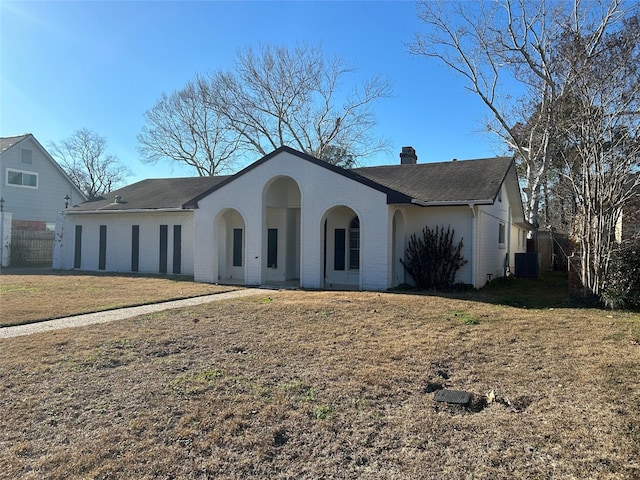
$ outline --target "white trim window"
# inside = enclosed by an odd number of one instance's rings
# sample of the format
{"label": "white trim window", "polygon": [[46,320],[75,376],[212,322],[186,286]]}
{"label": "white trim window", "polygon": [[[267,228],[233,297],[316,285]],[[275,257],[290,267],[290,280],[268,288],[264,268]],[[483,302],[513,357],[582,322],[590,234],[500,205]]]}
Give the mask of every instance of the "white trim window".
{"label": "white trim window", "polygon": [[498,233],[498,243],[500,248],[505,248],[506,246],[506,226],[504,222],[499,222]]}
{"label": "white trim window", "polygon": [[358,217],[356,215],[351,221],[349,225],[349,270],[359,270],[360,262],[360,222]]}
{"label": "white trim window", "polygon": [[39,173],[6,168],[6,185],[11,186],[15,186],[29,188],[38,188],[38,174]]}

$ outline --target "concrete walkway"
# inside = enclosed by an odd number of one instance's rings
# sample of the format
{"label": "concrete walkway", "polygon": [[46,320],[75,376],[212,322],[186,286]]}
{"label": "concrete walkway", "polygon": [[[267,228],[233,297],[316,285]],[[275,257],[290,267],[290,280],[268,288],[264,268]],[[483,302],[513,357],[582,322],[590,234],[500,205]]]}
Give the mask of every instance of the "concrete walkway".
{"label": "concrete walkway", "polygon": [[267,295],[277,292],[277,290],[262,288],[249,288],[239,290],[184,299],[152,304],[78,315],[45,321],[22,325],[0,328],[0,339],[27,335],[54,330],[115,321],[155,312],[237,298],[256,295]]}

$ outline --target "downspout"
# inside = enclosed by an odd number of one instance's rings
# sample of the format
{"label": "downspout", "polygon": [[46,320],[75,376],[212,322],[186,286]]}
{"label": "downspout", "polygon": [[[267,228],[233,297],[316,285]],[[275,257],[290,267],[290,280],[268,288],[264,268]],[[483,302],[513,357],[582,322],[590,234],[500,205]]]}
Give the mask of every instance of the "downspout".
{"label": "downspout", "polygon": [[471,249],[472,254],[471,269],[471,274],[472,284],[475,289],[476,287],[476,282],[477,260],[477,249],[476,240],[478,235],[477,232],[477,217],[475,205],[471,203],[467,204],[469,205],[471,212]]}

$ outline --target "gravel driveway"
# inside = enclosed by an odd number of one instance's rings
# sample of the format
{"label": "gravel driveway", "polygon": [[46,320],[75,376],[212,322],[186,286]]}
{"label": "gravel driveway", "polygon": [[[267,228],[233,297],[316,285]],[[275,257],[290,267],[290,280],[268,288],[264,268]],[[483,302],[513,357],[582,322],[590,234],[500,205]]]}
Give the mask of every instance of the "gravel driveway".
{"label": "gravel driveway", "polygon": [[0,338],[9,338],[54,330],[108,322],[165,310],[190,306],[236,298],[257,295],[267,295],[276,291],[262,288],[250,288],[239,290],[159,303],[79,315],[22,325],[0,328]]}

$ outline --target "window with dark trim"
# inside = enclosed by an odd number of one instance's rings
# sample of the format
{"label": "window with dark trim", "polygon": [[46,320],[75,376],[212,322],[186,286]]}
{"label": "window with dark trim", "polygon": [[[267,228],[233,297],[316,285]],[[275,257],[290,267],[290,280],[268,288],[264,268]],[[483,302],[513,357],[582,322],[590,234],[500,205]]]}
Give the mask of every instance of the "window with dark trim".
{"label": "window with dark trim", "polygon": [[174,225],[173,232],[173,274],[181,274],[181,225]]}
{"label": "window with dark trim", "polygon": [[339,229],[335,229],[334,236],[335,241],[334,258],[334,270],[339,271],[345,270],[346,244],[346,231],[343,227]]}
{"label": "window with dark trim", "polygon": [[160,225],[159,238],[159,273],[167,273],[168,251],[168,225]]}
{"label": "window with dark trim", "polygon": [[360,241],[360,224],[359,219],[357,216],[350,222],[349,229],[349,270],[359,270]]}
{"label": "window with dark trim", "polygon": [[277,268],[278,237],[278,229],[268,229],[268,234],[267,257],[267,268]]}
{"label": "window with dark trim", "polygon": [[107,237],[107,225],[100,225],[99,230],[99,264],[98,266],[99,270],[105,270],[106,266],[106,259]]}
{"label": "window with dark trim", "polygon": [[505,224],[501,222],[499,223],[498,240],[499,245],[503,246],[505,245],[506,235],[506,231]]}
{"label": "window with dark trim", "polygon": [[132,229],[131,246],[132,244],[131,253],[131,272],[139,272],[139,225],[132,225]]}
{"label": "window with dark trim", "polygon": [[243,234],[243,230],[239,228],[235,228],[233,231],[233,250],[232,254],[233,258],[232,263],[234,267],[238,267],[242,266],[242,252]]}
{"label": "window with dark trim", "polygon": [[75,225],[75,232],[74,255],[74,268],[81,268],[81,264],[82,242],[82,225]]}

